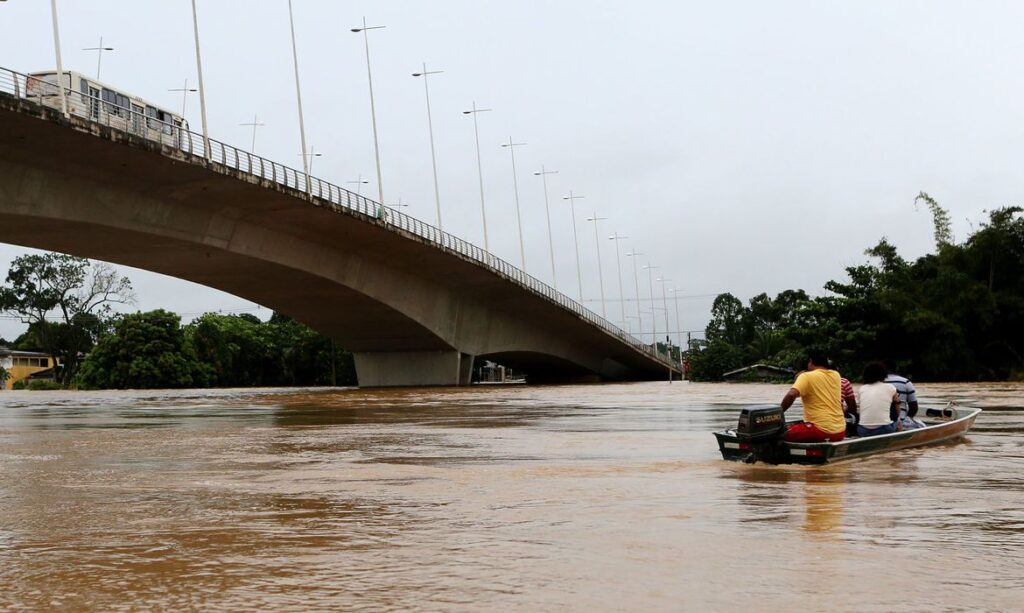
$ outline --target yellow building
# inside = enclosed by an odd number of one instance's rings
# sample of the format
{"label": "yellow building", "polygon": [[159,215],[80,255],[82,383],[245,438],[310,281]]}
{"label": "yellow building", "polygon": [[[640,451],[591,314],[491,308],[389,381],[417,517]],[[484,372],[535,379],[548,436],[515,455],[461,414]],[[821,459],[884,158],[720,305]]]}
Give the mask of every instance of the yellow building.
{"label": "yellow building", "polygon": [[7,371],[7,377],[3,382],[3,389],[11,390],[15,382],[22,380],[30,376],[54,368],[54,359],[45,353],[11,350],[4,348],[0,348],[0,365]]}

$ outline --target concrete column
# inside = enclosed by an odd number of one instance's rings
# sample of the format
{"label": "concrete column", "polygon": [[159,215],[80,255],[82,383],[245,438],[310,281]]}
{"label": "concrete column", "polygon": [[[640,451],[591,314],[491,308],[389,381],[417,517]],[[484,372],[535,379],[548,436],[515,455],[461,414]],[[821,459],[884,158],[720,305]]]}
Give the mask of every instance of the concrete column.
{"label": "concrete column", "polygon": [[466,353],[460,353],[459,381],[459,385],[462,386],[470,385],[471,383],[474,361],[474,356]]}
{"label": "concrete column", "polygon": [[472,370],[473,356],[455,351],[411,351],[407,352],[354,352],[354,357],[359,387],[443,386],[469,385]]}

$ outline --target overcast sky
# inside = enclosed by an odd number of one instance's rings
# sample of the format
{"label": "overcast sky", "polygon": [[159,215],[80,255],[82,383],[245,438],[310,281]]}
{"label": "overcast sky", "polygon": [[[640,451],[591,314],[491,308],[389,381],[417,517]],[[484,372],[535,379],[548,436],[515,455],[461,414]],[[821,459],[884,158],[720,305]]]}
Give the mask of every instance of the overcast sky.
{"label": "overcast sky", "polygon": [[[622,251],[636,247],[687,298],[680,301],[683,329],[701,329],[714,294],[728,290],[741,297],[799,287],[815,295],[846,266],[864,261],[863,251],[886,235],[906,257],[917,257],[932,248],[932,224],[926,209],[915,210],[914,195],[925,189],[950,210],[958,239],[985,218],[982,210],[1022,201],[1021,121],[1024,3],[988,1],[617,2],[588,0],[396,2],[293,0],[308,143],[318,152],[312,174],[339,184],[364,178],[363,194],[377,194],[363,40],[348,30],[362,22],[388,27],[370,33],[386,200],[410,204],[406,212],[432,223],[435,218],[423,80],[410,77],[422,64],[445,73],[431,77],[430,88],[445,230],[483,245],[472,119],[460,113],[473,103],[495,110],[479,115],[485,191],[492,252],[519,264],[510,155],[498,145],[509,138],[529,144],[516,150],[528,272],[550,283],[551,276],[540,166],[559,171],[549,182],[558,289],[577,295],[571,219],[563,194],[582,194],[577,211],[585,299],[600,314],[594,227],[584,219],[595,212],[602,218],[599,233],[609,320],[619,320],[619,291],[612,231],[627,236]],[[247,148],[253,114],[266,124],[256,135],[256,153],[301,169],[299,138],[286,0],[198,0],[210,137]],[[58,0],[64,68],[95,75],[99,37],[116,50],[103,54],[101,81],[178,112],[182,95],[166,90],[197,82],[189,1]],[[55,67],[48,1],[10,0],[0,5],[0,65],[23,73]],[[238,297],[125,267],[138,291],[138,309],[167,308],[184,314],[257,308]],[[627,298],[635,297],[631,258],[621,258]],[[189,97],[186,115],[194,130],[200,130],[198,96]],[[11,339],[23,328],[10,320],[0,322],[0,334]],[[0,246],[2,262],[26,251],[22,247]],[[647,277],[641,272],[640,294],[648,296]]]}

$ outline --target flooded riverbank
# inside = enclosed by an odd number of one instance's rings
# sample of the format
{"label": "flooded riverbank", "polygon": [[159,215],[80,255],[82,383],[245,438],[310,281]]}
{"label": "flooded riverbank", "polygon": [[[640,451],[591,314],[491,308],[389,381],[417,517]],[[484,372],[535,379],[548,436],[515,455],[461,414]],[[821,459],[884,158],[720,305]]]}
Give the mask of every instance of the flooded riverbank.
{"label": "flooded riverbank", "polygon": [[910,450],[822,468],[747,466],[721,462],[711,431],[734,422],[739,405],[781,399],[785,386],[659,383],[542,387],[500,386],[442,390],[204,390],[179,392],[3,393],[0,401],[0,607],[176,608],[567,609],[728,609],[745,602],[764,608],[926,610],[1019,608],[1024,592],[1024,384],[921,385],[922,402],[936,404],[951,399],[986,409],[965,442]]}

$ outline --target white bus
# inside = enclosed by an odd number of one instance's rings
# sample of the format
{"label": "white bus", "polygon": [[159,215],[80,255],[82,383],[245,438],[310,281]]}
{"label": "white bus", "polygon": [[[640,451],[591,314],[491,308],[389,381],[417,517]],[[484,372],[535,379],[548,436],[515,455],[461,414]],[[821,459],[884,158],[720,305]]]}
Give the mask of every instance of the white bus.
{"label": "white bus", "polygon": [[[188,149],[186,141],[188,125],[184,118],[134,96],[126,94],[96,80],[73,71],[65,71],[63,83],[66,90],[69,113],[152,140]],[[61,103],[56,84],[57,71],[43,71],[27,74],[26,96],[46,106],[60,110]]]}

